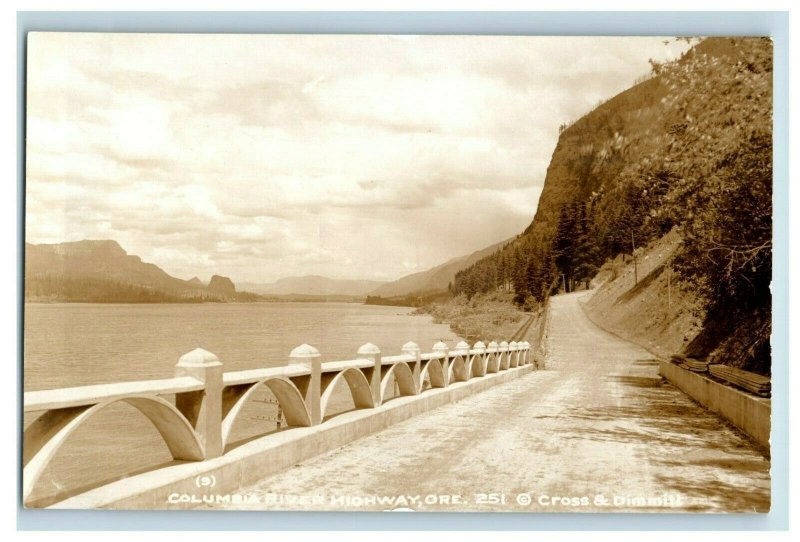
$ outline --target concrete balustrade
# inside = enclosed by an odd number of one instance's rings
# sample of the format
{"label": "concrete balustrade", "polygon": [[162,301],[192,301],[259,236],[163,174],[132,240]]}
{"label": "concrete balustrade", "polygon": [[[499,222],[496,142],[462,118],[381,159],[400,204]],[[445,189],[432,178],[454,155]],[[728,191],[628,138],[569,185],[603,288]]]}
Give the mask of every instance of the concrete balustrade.
{"label": "concrete balustrade", "polygon": [[320,424],[322,419],[321,406],[321,363],[319,350],[307,344],[302,344],[291,351],[289,358],[290,365],[299,365],[303,366],[308,370],[308,374],[301,380],[302,384],[298,383],[298,390],[303,398],[306,406],[311,425],[316,425]]}
{"label": "concrete balustrade", "polygon": [[203,389],[194,391],[180,392],[175,394],[175,406],[193,428],[204,450],[204,458],[219,457],[223,452],[222,423],[222,399],[223,379],[222,364],[215,355],[200,348],[197,348],[181,357],[175,367],[175,377],[189,376],[204,383]]}
{"label": "concrete balustrade", "polygon": [[480,377],[485,376],[487,371],[486,362],[486,353],[487,349],[485,344],[481,341],[479,341],[474,344],[471,352],[472,356],[470,362],[470,369],[469,374],[473,377]]}
{"label": "concrete balustrade", "polygon": [[505,370],[510,367],[509,358],[509,346],[507,341],[502,341],[499,345],[498,350],[499,350],[500,370]]}
{"label": "concrete balustrade", "polygon": [[409,341],[400,349],[407,355],[413,357],[413,368],[412,375],[415,383],[416,395],[422,392],[423,381],[421,376],[422,368],[421,352],[419,347],[416,343]]}
{"label": "concrete balustrade", "polygon": [[500,369],[500,361],[498,356],[499,348],[499,344],[495,341],[491,341],[487,347],[487,373],[497,373]]}
{"label": "concrete balustrade", "polygon": [[447,387],[452,380],[450,376],[450,368],[451,362],[449,354],[449,348],[447,344],[441,341],[439,341],[433,345],[433,352],[438,355],[440,362],[443,380],[442,387]]}
{"label": "concrete balustrade", "polygon": [[381,384],[382,376],[382,361],[380,349],[375,345],[371,343],[366,343],[359,348],[357,353],[359,357],[371,362],[371,365],[365,366],[362,370],[365,377],[369,384],[373,407],[382,405],[382,399]]}
{"label": "concrete balustrade", "polygon": [[461,340],[452,350],[443,342],[434,343],[432,352],[422,353],[418,344],[407,342],[399,355],[383,356],[378,346],[368,342],[361,346],[352,360],[322,362],[320,351],[306,343],[293,349],[285,366],[223,373],[223,362],[211,353],[199,348],[182,356],[175,365],[175,378],[28,392],[24,394],[24,412],[42,412],[25,430],[23,446],[23,498],[26,502],[42,473],[68,437],[94,414],[116,402],[124,402],[138,409],[157,429],[174,458],[179,460],[202,461],[222,457],[231,443],[232,430],[244,407],[262,386],[270,390],[279,404],[289,427],[310,427],[325,423],[334,391],[340,382],[345,381],[356,410],[379,408],[387,401],[390,388],[395,382],[400,396],[420,395],[430,388],[446,388],[457,383],[534,363],[528,342],[476,343],[472,346]]}

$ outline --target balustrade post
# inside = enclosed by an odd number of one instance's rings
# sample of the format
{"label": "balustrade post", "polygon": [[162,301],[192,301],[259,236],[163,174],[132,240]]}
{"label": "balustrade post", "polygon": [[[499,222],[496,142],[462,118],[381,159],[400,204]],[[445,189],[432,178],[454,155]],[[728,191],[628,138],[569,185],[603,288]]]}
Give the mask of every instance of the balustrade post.
{"label": "balustrade post", "polygon": [[488,371],[488,353],[494,355],[496,372],[499,372],[501,360],[498,355],[498,345],[496,341],[491,341],[487,347],[487,373]]}
{"label": "balustrade post", "polygon": [[179,377],[188,376],[198,379],[204,383],[204,389],[196,391],[176,394],[176,407],[187,419],[194,428],[200,441],[203,445],[205,460],[223,455],[222,417],[223,365],[215,355],[200,348],[198,348],[181,356],[175,366],[175,375]]}
{"label": "balustrade post", "polygon": [[480,372],[480,376],[485,376],[487,370],[486,367],[486,345],[482,341],[478,341],[473,345],[473,349],[478,350],[477,357],[479,358],[475,361],[479,361],[481,369]]}
{"label": "balustrade post", "polygon": [[[466,380],[469,380],[472,376],[468,370],[469,368],[469,352],[470,348],[469,344],[464,341],[460,341],[456,346],[456,350],[455,354],[461,356],[463,360],[465,373],[466,373]],[[454,380],[455,378],[455,370],[454,372]]]}
{"label": "balustrade post", "polygon": [[506,368],[510,367],[509,346],[507,341],[503,341],[499,344],[500,358],[499,370],[503,370],[504,364]]}
{"label": "balustrade post", "polygon": [[321,415],[321,362],[319,350],[307,344],[303,344],[292,350],[289,357],[289,365],[304,365],[310,370],[310,378],[308,386],[306,390],[305,399],[306,405],[308,409],[312,425],[318,425],[322,422]]}
{"label": "balustrade post", "polygon": [[448,387],[450,383],[449,378],[449,369],[450,365],[449,354],[449,347],[443,342],[440,341],[433,345],[433,352],[444,356],[441,359],[442,366],[443,372],[443,379],[444,387]]}
{"label": "balustrade post", "polygon": [[410,341],[403,345],[401,351],[404,353],[415,357],[415,361],[413,365],[413,370],[412,370],[415,389],[415,394],[419,394],[422,387],[421,376],[421,352],[419,346],[415,343]]}
{"label": "balustrade post", "polygon": [[517,367],[519,364],[519,354],[518,343],[514,341],[511,341],[508,346],[509,346],[509,367]]}
{"label": "balustrade post", "polygon": [[526,341],[525,340],[522,344],[521,342],[523,349],[522,353],[523,361],[523,365],[531,364],[531,360],[529,359],[530,347],[530,343]]}
{"label": "balustrade post", "polygon": [[373,369],[370,380],[370,387],[374,406],[378,407],[382,405],[381,389],[382,369],[381,350],[375,345],[368,342],[363,345],[358,349],[357,356],[362,359],[373,361]]}

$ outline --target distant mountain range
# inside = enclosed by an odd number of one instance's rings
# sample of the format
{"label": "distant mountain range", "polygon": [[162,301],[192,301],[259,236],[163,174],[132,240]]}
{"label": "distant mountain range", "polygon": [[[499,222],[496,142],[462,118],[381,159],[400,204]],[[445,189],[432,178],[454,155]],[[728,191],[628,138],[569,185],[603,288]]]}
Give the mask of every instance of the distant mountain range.
{"label": "distant mountain range", "polygon": [[241,283],[240,288],[247,291],[263,295],[287,295],[291,294],[321,296],[347,296],[362,297],[367,295],[378,287],[387,283],[383,281],[366,280],[334,279],[316,275],[309,275],[297,277],[288,277],[280,279],[275,282],[262,284],[254,283]]}
{"label": "distant mountain range", "polygon": [[140,257],[128,254],[115,240],[85,240],[55,244],[25,244],[25,301],[102,302],[163,302],[252,301],[266,298],[309,301],[321,299],[335,301],[356,301],[371,296],[387,298],[433,294],[446,292],[456,273],[497,250],[510,241],[505,241],[468,255],[455,258],[428,270],[408,275],[392,282],[368,280],[334,279],[316,275],[283,278],[273,283],[241,283],[238,290],[230,278],[214,275],[207,286],[196,277],[186,280],[173,277],[154,264],[143,262]]}
{"label": "distant mountain range", "polygon": [[394,281],[355,280],[349,279],[336,279],[315,275],[283,278],[271,283],[240,283],[240,289],[261,295],[282,296],[295,295],[328,297],[333,296],[361,297],[374,296],[389,298],[445,292],[457,272],[468,267],[480,259],[493,253],[511,240],[507,240],[468,255],[455,258],[428,270],[411,274]]}
{"label": "distant mountain range", "polygon": [[55,244],[25,244],[25,298],[29,301],[136,302],[175,302],[228,301],[236,298],[236,287],[229,278],[215,275],[207,286],[195,277],[188,281],[171,276],[154,264],[143,262],[138,256],[130,255],[114,240],[86,240]]}
{"label": "distant mountain range", "polygon": [[428,294],[447,291],[449,284],[454,280],[456,273],[469,267],[479,260],[492,254],[510,242],[510,239],[464,256],[454,258],[440,265],[425,271],[414,273],[380,286],[371,292],[370,296],[391,297],[400,297],[410,295]]}

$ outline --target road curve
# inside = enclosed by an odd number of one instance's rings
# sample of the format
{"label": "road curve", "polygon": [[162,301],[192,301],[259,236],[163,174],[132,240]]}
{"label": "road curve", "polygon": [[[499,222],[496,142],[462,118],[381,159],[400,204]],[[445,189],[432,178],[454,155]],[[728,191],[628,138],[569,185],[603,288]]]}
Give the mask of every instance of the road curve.
{"label": "road curve", "polygon": [[646,350],[611,335],[594,325],[585,315],[579,302],[584,292],[553,297],[547,368],[455,403],[424,414],[320,456],[242,490],[251,502],[226,508],[300,510],[372,510],[403,509],[449,511],[619,512],[624,511],[671,512],[681,511],[762,512],[769,511],[770,461],[744,437],[657,376],[657,365]]}

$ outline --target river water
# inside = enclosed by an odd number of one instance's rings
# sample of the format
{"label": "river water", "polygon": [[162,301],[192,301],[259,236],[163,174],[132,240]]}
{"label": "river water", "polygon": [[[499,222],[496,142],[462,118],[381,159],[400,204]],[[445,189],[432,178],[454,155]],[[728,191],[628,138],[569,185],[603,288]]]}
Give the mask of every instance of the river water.
{"label": "river water", "polygon": [[[24,391],[114,382],[172,377],[179,356],[199,346],[217,355],[227,371],[286,365],[291,348],[306,342],[321,351],[323,361],[353,359],[359,346],[368,341],[377,344],[385,355],[399,354],[401,346],[411,339],[427,352],[436,341],[443,340],[452,347],[459,339],[445,324],[435,324],[428,315],[411,315],[412,308],[359,305],[350,303],[254,303],[240,304],[26,304],[24,340]],[[88,421],[70,437],[38,484],[32,500],[42,504],[119,477],[169,462],[172,458],[157,432],[142,415],[128,405],[113,405]],[[260,398],[248,405],[234,431],[236,441],[274,429],[277,408],[266,388]],[[351,399],[341,390],[334,410],[342,411],[353,407]],[[36,415],[26,415],[23,423],[27,426]]]}

